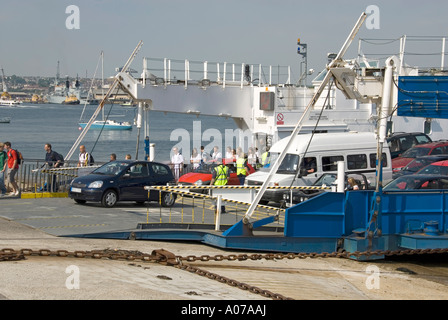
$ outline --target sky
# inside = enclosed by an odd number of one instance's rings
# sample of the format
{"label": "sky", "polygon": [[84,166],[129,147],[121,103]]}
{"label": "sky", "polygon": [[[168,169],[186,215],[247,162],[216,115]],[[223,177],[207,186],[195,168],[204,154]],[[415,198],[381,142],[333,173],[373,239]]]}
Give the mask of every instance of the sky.
{"label": "sky", "polygon": [[[378,28],[362,27],[358,36],[362,38],[398,38],[403,35],[422,36],[448,36],[448,2],[437,0],[418,1],[414,0],[368,0],[340,0],[336,1],[322,0],[307,1],[295,0],[272,1],[262,0],[187,0],[166,0],[162,1],[142,0],[19,0],[1,0],[0,27],[1,32],[0,63],[7,75],[55,76],[58,60],[61,76],[69,75],[92,76],[97,65],[100,52],[104,51],[104,76],[114,76],[115,68],[123,65],[139,41],[143,40],[143,46],[131,67],[141,72],[143,57],[182,59],[205,61],[291,66],[294,74],[298,76],[301,57],[297,53],[297,37],[308,45],[308,68],[322,70],[325,66],[327,52],[338,52],[360,15],[372,4],[379,8]],[[72,12],[66,13],[66,8],[72,4],[79,8],[79,29],[67,29],[66,20],[73,23]],[[356,57],[358,42],[356,40],[345,57]],[[398,52],[398,42],[394,50]]]}

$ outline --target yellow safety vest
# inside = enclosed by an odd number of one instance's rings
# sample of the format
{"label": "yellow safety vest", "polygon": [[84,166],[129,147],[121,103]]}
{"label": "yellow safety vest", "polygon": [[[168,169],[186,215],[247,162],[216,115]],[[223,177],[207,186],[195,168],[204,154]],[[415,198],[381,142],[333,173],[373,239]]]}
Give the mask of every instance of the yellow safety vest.
{"label": "yellow safety vest", "polygon": [[227,185],[228,181],[227,175],[229,168],[223,165],[220,165],[214,168],[214,169],[216,172],[216,176],[215,180],[214,185]]}
{"label": "yellow safety vest", "polygon": [[243,158],[238,158],[237,162],[236,160],[237,168],[237,175],[247,175],[247,172],[245,168],[245,159]]}
{"label": "yellow safety vest", "polygon": [[266,153],[263,153],[262,158],[262,164],[263,166],[267,164],[266,162],[268,154],[268,152],[264,152]]}

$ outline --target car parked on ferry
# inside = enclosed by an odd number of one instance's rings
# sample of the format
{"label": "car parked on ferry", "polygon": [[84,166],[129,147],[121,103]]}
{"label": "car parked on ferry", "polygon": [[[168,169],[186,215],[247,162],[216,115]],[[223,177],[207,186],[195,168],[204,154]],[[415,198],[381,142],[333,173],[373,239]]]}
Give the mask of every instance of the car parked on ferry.
{"label": "car parked on ferry", "polygon": [[160,201],[163,207],[170,207],[174,205],[177,196],[169,192],[162,192],[161,197],[159,191],[151,190],[149,194],[144,188],[146,186],[174,184],[175,180],[173,175],[170,169],[167,165],[155,162],[141,161],[126,160],[122,161],[114,161],[107,163],[88,174],[74,179],[71,184],[69,193],[69,197],[79,204],[84,204],[89,201],[92,202],[100,202],[105,207],[109,208],[115,206],[118,201],[134,201],[141,204],[147,201]]}
{"label": "car parked on ferry", "polygon": [[402,191],[417,190],[444,190],[448,189],[448,176],[444,175],[434,175],[420,174],[411,175],[403,176],[394,180],[384,187],[383,191],[386,192]]}
{"label": "car parked on ferry", "polygon": [[[328,189],[308,190],[304,190],[295,189],[291,190],[287,190],[283,192],[283,199],[280,203],[282,207],[286,207],[303,202],[317,196],[321,194],[329,191]],[[371,183],[364,174],[345,174],[345,187],[347,191],[359,190],[360,191],[370,190],[374,189]],[[314,183],[313,183],[312,187],[332,187],[336,188],[337,180],[337,174],[333,173],[328,173],[323,175]]]}
{"label": "car parked on ferry", "polygon": [[415,146],[421,144],[429,143],[432,142],[431,138],[427,135],[423,133],[418,132],[408,133],[398,132],[393,134],[387,138],[387,142],[389,146],[392,160],[393,159],[398,157],[406,151]]}
{"label": "car parked on ferry", "polygon": [[443,175],[448,176],[448,160],[443,160],[445,161],[441,161],[433,163],[420,170],[417,174],[424,174]]}
{"label": "car parked on ferry", "polygon": [[395,179],[402,176],[406,175],[415,174],[427,166],[440,161],[448,160],[448,154],[444,155],[438,155],[426,156],[418,157],[410,162],[410,163],[401,170],[393,174],[393,178]]}
{"label": "car parked on ferry", "polygon": [[415,146],[402,154],[401,156],[396,158],[392,160],[392,164],[393,172],[395,173],[401,170],[406,166],[413,160],[418,157],[429,155],[435,155],[448,154],[448,140],[442,140],[441,141],[437,141],[425,144]]}

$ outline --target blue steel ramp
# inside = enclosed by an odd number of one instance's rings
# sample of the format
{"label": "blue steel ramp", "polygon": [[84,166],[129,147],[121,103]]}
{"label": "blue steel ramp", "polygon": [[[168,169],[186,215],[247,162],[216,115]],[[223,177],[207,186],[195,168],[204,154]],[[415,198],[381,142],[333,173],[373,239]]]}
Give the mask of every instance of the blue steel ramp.
{"label": "blue steel ramp", "polygon": [[[394,192],[382,194],[382,210],[375,222],[376,232],[370,232],[372,201],[376,194],[372,191],[355,191],[343,193],[325,193],[286,210],[284,229],[266,226],[273,221],[273,217],[247,223],[242,220],[231,226],[225,226],[219,231],[214,231],[214,225],[204,226],[165,224],[152,224],[130,231],[83,235],[83,237],[145,240],[176,241],[197,241],[210,245],[230,249],[253,251],[297,253],[314,253],[333,252],[344,250],[350,253],[358,251],[417,249],[439,249],[448,248],[448,193],[442,190],[432,190],[428,192]],[[367,259],[380,259],[385,256],[371,256]]]}

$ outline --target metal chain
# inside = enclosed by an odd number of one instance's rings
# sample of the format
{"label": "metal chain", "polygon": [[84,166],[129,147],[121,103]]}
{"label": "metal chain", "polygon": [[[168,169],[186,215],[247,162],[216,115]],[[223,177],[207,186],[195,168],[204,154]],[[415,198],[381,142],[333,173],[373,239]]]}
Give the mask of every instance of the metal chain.
{"label": "metal chain", "polygon": [[86,251],[80,250],[74,251],[41,249],[37,250],[27,249],[16,250],[7,248],[0,250],[0,261],[13,261],[24,260],[26,256],[62,257],[104,259],[133,261],[152,262],[174,267],[194,273],[247,291],[277,300],[291,300],[291,298],[241,282],[222,276],[210,272],[183,262],[210,261],[221,261],[225,260],[232,261],[260,260],[262,259],[269,260],[319,258],[353,258],[377,256],[393,256],[435,254],[448,253],[448,248],[440,249],[419,249],[397,250],[382,250],[357,252],[309,253],[276,253],[256,254],[204,255],[199,256],[189,255],[185,257],[181,256],[177,256],[170,252],[163,249],[155,250],[150,254],[145,254],[138,251],[118,250],[102,250]]}
{"label": "metal chain", "polygon": [[240,289],[249,291],[249,292],[271,298],[275,300],[293,300],[292,298],[286,297],[280,294],[271,292],[272,291],[262,289],[258,287],[254,286],[225,277],[202,269],[195,266],[187,265],[183,264],[179,264],[174,267],[184,270],[206,277],[210,279],[215,280]]}

